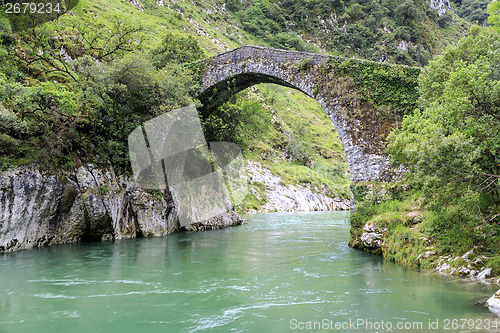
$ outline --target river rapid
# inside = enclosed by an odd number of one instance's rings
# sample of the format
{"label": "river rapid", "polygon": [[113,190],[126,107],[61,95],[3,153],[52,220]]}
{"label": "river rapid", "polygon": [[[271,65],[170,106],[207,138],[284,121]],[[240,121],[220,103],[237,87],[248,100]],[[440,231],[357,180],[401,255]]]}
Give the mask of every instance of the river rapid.
{"label": "river rapid", "polygon": [[483,307],[474,303],[481,297],[488,297],[496,291],[495,287],[408,269],[383,261],[381,257],[367,254],[348,247],[349,231],[349,212],[315,212],[311,213],[277,213],[246,216],[248,224],[221,230],[171,234],[166,237],[123,240],[111,242],[64,245],[32,250],[26,250],[0,256],[0,332],[199,332],[282,332],[303,330],[354,332],[498,332],[493,326],[496,320],[500,329],[500,318],[494,317]]}

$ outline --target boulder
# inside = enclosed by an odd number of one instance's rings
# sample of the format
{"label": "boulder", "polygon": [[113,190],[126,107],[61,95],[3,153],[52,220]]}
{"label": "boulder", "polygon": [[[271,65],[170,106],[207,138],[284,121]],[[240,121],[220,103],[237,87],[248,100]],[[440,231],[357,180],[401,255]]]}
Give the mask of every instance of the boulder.
{"label": "boulder", "polygon": [[372,232],[368,233],[364,233],[361,237],[360,239],[364,246],[368,248],[379,248],[381,247],[382,239],[383,234]]}
{"label": "boulder", "polygon": [[498,290],[494,295],[487,300],[486,304],[490,311],[496,315],[500,317],[500,290]]}

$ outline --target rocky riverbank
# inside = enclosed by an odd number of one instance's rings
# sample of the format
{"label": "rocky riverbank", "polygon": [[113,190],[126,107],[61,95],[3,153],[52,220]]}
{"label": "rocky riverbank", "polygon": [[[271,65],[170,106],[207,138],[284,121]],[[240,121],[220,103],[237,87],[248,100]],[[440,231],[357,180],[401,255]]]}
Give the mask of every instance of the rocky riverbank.
{"label": "rocky riverbank", "polygon": [[[434,247],[432,239],[424,237],[419,237],[423,247],[414,246],[418,253],[411,254],[416,257],[416,261],[413,266],[432,270],[443,275],[455,276],[480,282],[490,284],[496,284],[500,285],[500,277],[492,275],[492,269],[484,265],[486,257],[476,253],[476,249],[472,249],[460,256],[453,257],[449,255],[445,256],[439,255]],[[394,260],[394,253],[395,249],[393,235],[389,228],[382,227],[370,221],[363,226],[362,230],[352,230],[351,235],[350,246],[370,253],[384,256],[398,262],[398,260]],[[489,298],[485,304],[491,312],[500,317],[500,289],[496,294]],[[419,223],[418,214],[414,213],[409,213],[409,218],[412,218],[414,222]],[[409,260],[404,251],[402,257],[406,256],[405,260]]]}
{"label": "rocky riverbank", "polygon": [[206,221],[183,228],[180,227],[173,201],[168,192],[146,190],[140,189],[131,178],[126,176],[116,176],[112,169],[102,170],[87,164],[74,172],[57,175],[27,167],[19,168],[3,173],[0,177],[0,253],[22,249],[83,241],[105,240],[155,236],[163,236],[176,231],[217,229],[242,223],[239,215],[233,211]]}
{"label": "rocky riverbank", "polygon": [[[317,211],[346,210],[350,210],[350,201],[338,197],[332,198],[325,194],[319,193],[318,189],[309,187],[305,185],[301,186],[297,186],[284,183],[282,178],[274,175],[267,169],[263,167],[258,163],[247,160],[247,173],[250,184],[260,183],[264,185],[265,189],[265,203],[257,210],[252,210],[248,213],[259,213],[283,211],[291,212],[294,211]],[[250,190],[257,198],[260,202],[262,195],[258,193],[256,189],[250,185]]]}

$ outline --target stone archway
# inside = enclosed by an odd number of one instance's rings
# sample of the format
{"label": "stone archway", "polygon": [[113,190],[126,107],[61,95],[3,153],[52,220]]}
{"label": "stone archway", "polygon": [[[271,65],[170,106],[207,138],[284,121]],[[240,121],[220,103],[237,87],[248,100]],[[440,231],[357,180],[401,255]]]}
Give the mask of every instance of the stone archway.
{"label": "stone archway", "polygon": [[[392,174],[388,156],[384,152],[387,134],[400,121],[402,112],[410,110],[416,101],[416,79],[421,69],[373,62],[339,58],[322,55],[252,46],[244,46],[204,60],[198,63],[201,75],[202,85],[201,101],[207,110],[219,106],[236,93],[258,83],[272,83],[296,89],[315,99],[327,113],[337,130],[349,164],[352,182],[357,182],[378,180],[382,181],[390,179]],[[370,87],[374,77],[378,78],[377,87]],[[374,74],[364,82],[360,75],[369,76],[370,72]],[[392,97],[393,93],[397,93],[397,98]]]}

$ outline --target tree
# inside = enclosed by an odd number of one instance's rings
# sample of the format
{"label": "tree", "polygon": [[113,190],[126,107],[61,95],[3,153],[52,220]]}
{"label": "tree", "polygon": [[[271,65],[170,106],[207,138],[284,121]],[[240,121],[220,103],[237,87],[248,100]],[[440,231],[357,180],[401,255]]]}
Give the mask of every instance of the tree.
{"label": "tree", "polygon": [[495,0],[488,5],[487,10],[488,15],[489,13],[488,22],[493,25],[493,29],[498,33],[500,34],[500,2],[499,0]]}
{"label": "tree", "polygon": [[252,139],[261,136],[269,130],[269,127],[272,122],[271,115],[269,111],[262,108],[260,101],[252,100],[247,99],[240,93],[204,117],[202,124],[207,141],[220,142],[231,142],[239,144],[243,150],[249,148],[245,145]]}
{"label": "tree", "polygon": [[163,39],[161,45],[152,52],[153,63],[156,68],[162,68],[172,63],[187,63],[196,61],[205,57],[205,53],[195,38],[191,36],[176,36],[171,33],[167,33]]}
{"label": "tree", "polygon": [[[389,136],[389,144],[388,149],[395,162],[405,165],[409,170],[408,177],[413,186],[425,190],[432,199],[437,192],[442,193],[442,200],[447,203],[460,201],[463,194],[470,191],[498,200],[498,193],[500,182],[500,36],[488,28],[481,28],[476,26],[471,29],[470,36],[461,40],[457,45],[448,47],[441,56],[431,62],[419,78],[420,108],[404,119],[401,129],[392,132]],[[482,211],[486,215],[495,205]]]}
{"label": "tree", "polygon": [[98,163],[112,163],[117,173],[126,172],[129,167],[127,141],[129,133],[144,122],[158,115],[186,105],[195,103],[192,97],[196,85],[192,80],[190,73],[180,65],[173,63],[161,69],[156,69],[147,54],[139,52],[135,52],[127,55],[122,58],[106,64],[97,63],[88,57],[81,58],[77,63],[78,74],[81,78],[82,104],[81,112],[88,115],[88,122],[82,125],[81,131],[90,137],[84,149],[96,158]]}
{"label": "tree", "polygon": [[242,7],[241,1],[239,0],[225,0],[225,2],[227,10],[231,11],[232,12],[238,12]]}
{"label": "tree", "polygon": [[33,73],[42,72],[49,75],[57,75],[59,80],[66,80],[79,81],[72,67],[75,59],[87,55],[100,62],[112,61],[128,52],[140,49],[144,36],[140,33],[144,30],[141,25],[136,23],[133,19],[126,17],[119,18],[115,16],[96,17],[91,13],[80,15],[66,16],[57,22],[50,22],[27,31],[21,32],[19,36],[22,43],[22,48],[16,54],[19,60],[27,70]]}
{"label": "tree", "polygon": [[419,78],[420,108],[404,119],[401,128],[392,132],[388,137],[388,150],[394,162],[407,168],[406,179],[412,189],[423,193],[423,199],[429,212],[428,219],[433,238],[437,241],[440,249],[446,252],[462,253],[477,244],[489,256],[498,256],[500,247],[500,53],[500,36],[491,29],[474,26],[467,37],[459,41],[457,45],[448,47],[441,56],[430,62]]}
{"label": "tree", "polygon": [[413,1],[414,0],[406,0],[396,7],[395,12],[394,14],[396,19],[401,22],[407,24],[414,20],[417,20],[419,16],[419,13]]}

